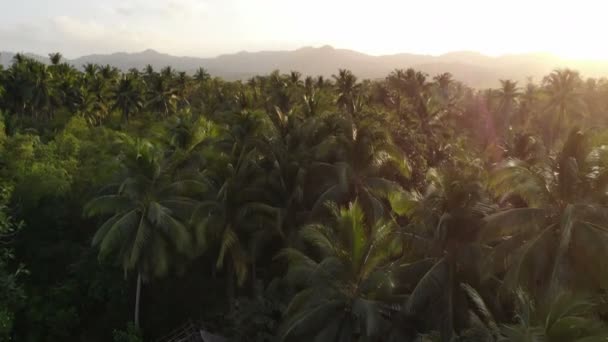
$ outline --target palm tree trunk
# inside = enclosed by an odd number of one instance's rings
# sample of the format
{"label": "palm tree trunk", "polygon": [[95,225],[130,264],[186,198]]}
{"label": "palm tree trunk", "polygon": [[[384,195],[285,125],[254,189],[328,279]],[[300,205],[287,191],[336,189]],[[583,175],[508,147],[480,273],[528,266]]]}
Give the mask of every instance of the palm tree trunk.
{"label": "palm tree trunk", "polygon": [[252,273],[251,278],[252,284],[251,282],[252,289],[251,287],[252,292],[252,296],[254,299],[257,295],[257,286],[256,281],[257,283],[256,274],[256,267],[255,250],[252,254],[252,258],[251,273]]}
{"label": "palm tree trunk", "polygon": [[229,312],[232,313],[233,311],[234,306],[235,290],[235,270],[232,259],[228,264],[227,266],[226,279],[227,285],[226,283],[227,296],[229,308]]}
{"label": "palm tree trunk", "polygon": [[135,306],[134,313],[134,323],[137,329],[141,328],[140,327],[139,316],[140,318],[140,299],[141,295],[142,279],[141,273],[138,273],[137,281],[136,294]]}
{"label": "palm tree trunk", "polygon": [[445,298],[445,315],[448,315],[442,320],[440,329],[441,341],[452,341],[454,337],[454,315],[453,298],[455,289],[454,288],[454,273],[455,261],[452,255],[450,255],[448,260],[449,264],[449,268],[448,283],[449,290],[444,294]]}

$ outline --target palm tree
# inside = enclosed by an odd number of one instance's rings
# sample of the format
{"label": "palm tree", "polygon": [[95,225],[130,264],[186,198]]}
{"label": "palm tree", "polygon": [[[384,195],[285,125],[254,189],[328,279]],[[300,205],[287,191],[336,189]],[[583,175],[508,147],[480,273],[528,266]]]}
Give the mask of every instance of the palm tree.
{"label": "palm tree", "polygon": [[419,119],[422,131],[426,134],[431,134],[430,123],[430,119],[432,118],[432,114],[429,109],[428,103],[429,104],[431,97],[429,92],[431,88],[431,84],[426,81],[427,75],[421,72],[418,72],[413,69],[407,69],[400,80],[401,81],[399,85],[400,89],[408,99]]}
{"label": "palm tree", "polygon": [[194,75],[194,79],[200,84],[204,84],[206,82],[211,78],[209,73],[208,72],[205,68],[200,67],[196,72]]}
{"label": "palm tree", "polygon": [[123,119],[128,122],[132,114],[136,113],[143,108],[142,96],[142,92],[137,80],[134,76],[127,75],[123,75],[117,87],[112,95],[112,99],[114,102],[113,109],[119,109],[122,113]]}
{"label": "palm tree", "polygon": [[357,83],[357,79],[355,75],[349,70],[344,69],[340,69],[337,75],[332,75],[335,81],[335,87],[337,91],[337,95],[336,104],[348,113],[352,115],[354,111],[353,104],[356,95],[360,87]]}
{"label": "palm tree", "polygon": [[84,76],[86,81],[89,81],[95,79],[99,68],[98,65],[92,63],[88,63],[84,65],[83,64]]}
{"label": "palm tree", "polygon": [[61,61],[63,56],[62,55],[61,53],[57,52],[55,53],[53,53],[49,54],[49,58],[51,62],[51,64],[55,66],[60,64]]}
{"label": "palm tree", "polygon": [[[605,226],[608,210],[605,206],[608,202],[604,191],[608,177],[605,148],[592,146],[590,137],[575,128],[570,134],[561,152],[556,159],[534,164],[512,159],[499,166],[490,180],[490,186],[496,193],[506,199],[507,208],[486,218],[486,224],[480,239],[486,243],[498,243],[487,258],[487,274],[505,274],[502,289],[509,291],[519,286],[523,287],[534,296],[541,299],[559,292],[563,289],[569,290],[582,289],[593,292],[606,286],[606,280],[600,275],[606,264],[597,261],[608,257],[608,250],[605,246],[608,238],[608,230]],[[511,238],[502,241],[504,235]],[[516,207],[509,203],[517,203]]]}
{"label": "palm tree", "polygon": [[[196,228],[197,240],[202,248],[212,248],[217,254],[215,267],[220,268],[227,266],[227,289],[228,299],[231,309],[234,296],[234,277],[239,285],[242,285],[246,279],[249,264],[255,267],[255,251],[248,254],[247,247],[249,242],[247,239],[266,226],[275,227],[276,218],[269,222],[260,214],[260,210],[264,210],[268,207],[259,201],[264,193],[262,171],[256,161],[258,153],[251,142],[259,127],[259,121],[249,113],[244,112],[233,116],[239,121],[233,122],[209,143],[215,156],[210,162],[202,174],[202,178],[207,188],[192,217],[192,221]],[[252,268],[252,277],[255,282],[254,268]]]}
{"label": "palm tree", "polygon": [[101,125],[108,116],[110,111],[104,99],[108,97],[106,88],[103,93],[97,93],[83,89],[80,93],[80,97],[78,101],[79,113],[91,126],[96,126]]}
{"label": "palm tree", "polygon": [[175,76],[176,71],[170,66],[165,66],[167,67],[162,68],[160,72],[160,76],[165,79],[169,81],[172,81]]}
{"label": "palm tree", "polygon": [[516,82],[509,80],[500,80],[501,88],[496,93],[499,102],[498,111],[499,117],[495,121],[503,132],[503,139],[507,140],[509,136],[508,135],[511,125],[511,118],[516,109],[518,97],[521,95]]}
{"label": "palm tree", "polygon": [[126,139],[126,152],[123,156],[122,161],[124,172],[119,182],[109,187],[106,193],[91,200],[85,207],[85,213],[89,216],[110,216],[98,229],[93,238],[93,245],[99,248],[99,257],[115,256],[121,264],[126,274],[131,271],[137,272],[137,284],[134,319],[135,324],[139,326],[139,312],[142,281],[151,278],[165,275],[169,270],[172,257],[192,255],[193,247],[190,231],[182,220],[194,206],[195,202],[184,194],[191,193],[198,183],[185,180],[174,180],[167,161],[163,159],[161,149],[146,141]]}
{"label": "palm tree", "polygon": [[190,97],[191,89],[191,80],[189,76],[184,72],[179,72],[176,81],[176,86],[175,84],[177,98],[184,102],[185,107],[190,105],[188,99]]}
{"label": "palm tree", "polygon": [[176,90],[171,86],[171,80],[157,74],[148,85],[148,93],[149,99],[146,107],[149,106],[154,110],[166,117],[175,112],[178,98],[176,94]]}
{"label": "palm tree", "polygon": [[[400,144],[405,150],[407,145],[422,143],[426,148],[423,158],[430,166],[437,166],[442,160],[442,151],[446,143],[446,139],[451,133],[446,121],[457,115],[460,111],[456,104],[456,95],[446,100],[441,96],[437,96],[434,91],[434,84],[426,81],[427,75],[412,69],[402,70],[398,69],[392,72],[386,79],[387,87],[392,101],[397,108],[397,116],[396,120],[405,131],[397,131],[397,138],[405,141]],[[418,135],[414,142],[406,140],[408,135]]]}
{"label": "palm tree", "polygon": [[440,95],[443,101],[447,103],[449,101],[450,97],[450,89],[454,81],[452,77],[452,74],[448,73],[443,73],[438,75],[433,78],[435,82],[436,82],[439,89]]}
{"label": "palm tree", "polygon": [[406,77],[404,69],[396,69],[387,76],[385,80],[386,86],[386,91],[390,97],[390,102],[394,103],[396,106],[397,115],[401,115],[402,102],[403,92],[403,84]]}
{"label": "palm tree", "polygon": [[273,71],[268,77],[267,83],[265,81],[264,91],[266,99],[266,103],[265,104],[267,112],[274,112],[278,108],[283,113],[288,113],[292,110],[293,104],[289,86],[284,76],[277,71]]}
{"label": "palm tree", "polygon": [[34,111],[34,116],[37,116],[40,111],[46,114],[47,118],[51,118],[53,113],[52,103],[56,103],[55,96],[55,90],[53,84],[53,76],[45,65],[39,64],[34,70],[34,74],[35,80],[32,91],[32,108]]}
{"label": "palm tree", "polygon": [[[547,303],[537,303],[523,291],[517,291],[517,323],[502,325],[503,341],[527,342],[532,341],[560,342],[571,341],[602,341],[608,339],[608,330],[604,322],[599,319],[594,311],[596,305],[591,300],[568,293],[562,293],[552,299]],[[541,304],[538,308],[535,304]]]}
{"label": "palm tree", "polygon": [[[391,197],[391,205],[396,213],[407,216],[409,222],[402,233],[411,249],[415,262],[403,264],[395,273],[395,278],[405,283],[396,285],[398,291],[411,291],[400,316],[410,322],[401,329],[406,328],[413,324],[419,331],[438,330],[442,341],[451,341],[456,334],[456,328],[468,326],[467,315],[470,305],[466,298],[466,289],[461,288],[461,283],[479,286],[479,247],[476,241],[483,223],[482,218],[492,210],[485,195],[476,170],[456,165],[446,167],[440,171],[432,169],[427,174],[428,187],[422,194],[417,191],[395,193]],[[407,334],[407,330],[400,333]]]}
{"label": "palm tree", "polygon": [[376,341],[386,331],[388,324],[381,315],[382,302],[390,296],[391,284],[390,271],[394,261],[401,256],[402,248],[396,235],[396,226],[389,222],[379,221],[367,226],[363,210],[355,201],[345,208],[331,207],[333,215],[330,222],[308,225],[301,230],[299,235],[308,248],[303,251],[291,248],[285,249],[278,255],[289,262],[287,278],[300,290],[291,301],[286,313],[287,318],[279,334],[280,341]]}
{"label": "palm tree", "polygon": [[527,129],[530,122],[535,119],[539,119],[537,115],[539,100],[539,87],[530,81],[526,86],[520,96],[520,103],[519,110],[516,116],[513,121],[513,125],[518,129],[522,130]]}
{"label": "palm tree", "polygon": [[153,66],[149,64],[144,68],[143,75],[144,73],[144,79],[146,83],[151,83],[155,77],[159,76],[158,75],[155,71]]}
{"label": "palm tree", "polygon": [[289,74],[289,83],[291,87],[297,87],[295,88],[302,86],[302,82],[301,79],[302,75],[300,72],[296,71],[291,71]]}
{"label": "palm tree", "polygon": [[277,223],[278,227],[275,236],[280,237],[283,242],[293,242],[294,232],[303,222],[306,210],[305,198],[308,193],[306,184],[307,180],[315,180],[313,166],[317,161],[315,152],[326,147],[323,142],[327,136],[329,130],[323,121],[309,114],[303,118],[294,113],[287,115],[278,110],[268,113],[273,128],[267,132],[263,138],[256,141],[256,146],[264,157],[263,163],[268,165],[267,169],[268,177],[266,186],[269,198],[267,202],[274,210],[274,215],[279,218]]}
{"label": "palm tree", "polygon": [[581,115],[585,109],[584,103],[579,89],[582,84],[580,76],[577,72],[567,69],[559,69],[554,71],[543,80],[545,91],[549,97],[546,111],[550,116],[551,125],[549,131],[548,146],[552,146],[564,129],[569,117],[575,115]]}
{"label": "palm tree", "polygon": [[120,75],[120,72],[118,68],[108,65],[106,65],[99,68],[98,73],[102,79],[106,81],[110,84],[115,84],[117,80]]}
{"label": "palm tree", "polygon": [[337,160],[332,163],[317,163],[317,167],[328,171],[333,176],[314,205],[313,212],[317,212],[324,206],[326,201],[341,203],[357,198],[371,220],[379,220],[384,214],[384,201],[393,191],[398,191],[402,188],[395,180],[402,180],[408,177],[410,173],[410,167],[403,153],[395,146],[387,133],[377,121],[365,120],[355,124],[350,118],[334,118],[338,130],[326,138],[323,144],[317,149],[321,160],[332,156]]}

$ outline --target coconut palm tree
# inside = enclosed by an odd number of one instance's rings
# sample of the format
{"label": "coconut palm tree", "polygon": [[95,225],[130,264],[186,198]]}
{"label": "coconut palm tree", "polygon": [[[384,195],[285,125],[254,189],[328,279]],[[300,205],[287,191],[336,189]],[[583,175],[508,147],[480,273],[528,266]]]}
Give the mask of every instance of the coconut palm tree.
{"label": "coconut palm tree", "polygon": [[269,208],[259,200],[264,198],[264,180],[262,170],[257,162],[259,153],[254,147],[252,140],[259,129],[259,121],[251,114],[244,112],[235,115],[228,120],[237,118],[238,122],[231,121],[216,138],[209,142],[213,149],[206,167],[201,176],[207,188],[191,219],[196,228],[197,241],[200,248],[211,249],[216,255],[215,267],[220,268],[227,266],[227,288],[228,300],[232,308],[235,288],[234,280],[240,285],[245,282],[249,265],[255,266],[255,251],[248,251],[249,238],[264,227],[276,227],[276,217],[269,223],[265,214]]}
{"label": "coconut palm tree", "polygon": [[208,72],[205,68],[200,67],[196,72],[194,75],[194,79],[200,84],[202,84],[206,82],[211,78],[209,73]]}
{"label": "coconut palm tree", "polygon": [[335,162],[331,163],[317,163],[318,168],[326,170],[332,176],[323,191],[319,196],[313,208],[313,213],[317,212],[322,209],[327,201],[333,201],[339,203],[344,203],[354,198],[358,198],[361,206],[365,209],[369,220],[378,220],[385,214],[384,200],[394,191],[398,191],[402,188],[396,180],[406,179],[410,173],[409,164],[402,151],[393,144],[390,137],[377,121],[367,120],[355,123],[349,118],[336,118],[332,119],[338,128],[334,133],[327,136],[323,144],[318,147],[319,159],[333,158]]}
{"label": "coconut palm tree", "polygon": [[133,76],[127,75],[123,75],[112,95],[112,99],[114,103],[113,108],[121,111],[123,119],[128,122],[131,116],[143,108],[143,93],[137,79]]}
{"label": "coconut palm tree", "polygon": [[517,294],[516,324],[503,324],[502,329],[503,341],[527,342],[532,341],[560,342],[573,341],[602,341],[608,339],[608,329],[594,311],[596,304],[589,299],[569,293],[561,293],[545,303],[539,303],[520,290]]}
{"label": "coconut palm tree", "polygon": [[447,103],[450,99],[450,89],[454,82],[453,78],[451,73],[443,73],[434,77],[433,79],[437,84],[442,101]]}
{"label": "coconut palm tree", "polygon": [[49,59],[51,62],[51,64],[55,66],[60,64],[63,56],[62,55],[61,53],[57,52],[55,53],[53,53],[49,54]]}
{"label": "coconut palm tree", "polygon": [[96,78],[97,72],[99,68],[99,66],[95,64],[91,63],[85,63],[87,64],[83,65],[84,75],[85,81],[89,81]]}
{"label": "coconut palm tree", "polygon": [[359,92],[360,86],[357,82],[357,77],[349,70],[344,69],[340,69],[337,75],[332,75],[335,81],[335,86],[337,93],[336,103],[340,108],[344,110],[348,113],[352,115],[354,111],[353,107],[356,94]]}
{"label": "coconut palm tree", "polygon": [[116,83],[120,75],[121,74],[119,69],[113,66],[107,65],[103,66],[102,66],[98,69],[98,73],[101,78],[110,84],[113,85]]}
{"label": "coconut palm tree", "polygon": [[559,135],[566,127],[568,119],[577,115],[582,115],[585,110],[585,106],[581,94],[580,89],[582,82],[579,73],[568,69],[559,69],[554,71],[543,79],[544,89],[549,99],[545,110],[549,117],[551,124],[549,132],[548,145],[551,146],[555,143]]}
{"label": "coconut palm tree", "polygon": [[605,189],[608,179],[605,146],[592,144],[592,137],[574,128],[557,158],[531,164],[513,159],[506,161],[496,169],[490,180],[490,185],[496,194],[512,200],[504,201],[505,209],[488,217],[480,239],[486,243],[497,244],[487,258],[487,275],[504,274],[502,289],[508,292],[520,285],[536,298],[542,299],[564,290],[583,290],[592,292],[605,287],[608,281],[602,276],[605,264],[602,260],[608,256],[608,250],[605,246],[608,236],[605,224],[608,213]]}
{"label": "coconut palm tree", "polygon": [[101,93],[95,93],[84,89],[80,91],[80,95],[78,101],[79,114],[92,126],[99,126],[106,120],[110,112],[109,108],[106,103],[105,98],[109,97],[107,88],[103,91],[107,94]]}
{"label": "coconut palm tree", "polygon": [[539,87],[530,81],[529,81],[519,97],[520,102],[519,109],[512,121],[512,123],[515,129],[524,130],[529,128],[529,124],[534,120],[538,119],[538,113],[540,100],[539,99],[540,92]]}
{"label": "coconut palm tree", "polygon": [[[167,117],[176,111],[177,102],[178,98],[176,94],[176,89],[172,87],[171,80],[161,75],[158,75],[152,78],[151,82],[147,84],[148,101],[145,107],[148,107],[165,117]],[[169,72],[165,68],[165,74]]]}
{"label": "coconut palm tree", "polygon": [[390,271],[394,261],[401,256],[402,248],[396,235],[396,226],[390,222],[378,221],[370,225],[366,224],[364,212],[357,202],[353,202],[347,207],[341,208],[331,205],[332,217],[330,222],[308,225],[301,230],[299,235],[309,248],[301,250],[291,248],[285,249],[279,254],[279,258],[286,259],[289,265],[287,277],[299,290],[287,308],[286,320],[279,334],[280,341],[377,341],[389,326],[381,314],[382,300],[386,300],[390,295],[391,286]]}
{"label": "coconut palm tree", "polygon": [[509,136],[509,132],[513,115],[517,109],[518,99],[521,94],[516,82],[509,80],[500,80],[501,88],[497,90],[495,94],[499,103],[497,111],[498,116],[495,120],[495,124],[497,125],[499,130],[503,132],[503,139],[508,140]]}
{"label": "coconut palm tree", "polygon": [[403,265],[395,273],[397,278],[406,284],[398,285],[396,289],[410,291],[409,296],[400,314],[411,322],[403,328],[413,325],[420,331],[438,330],[442,341],[451,341],[458,332],[457,327],[465,327],[470,324],[467,320],[467,313],[470,308],[467,298],[466,290],[461,287],[461,282],[479,287],[479,258],[481,250],[477,242],[477,237],[483,224],[482,219],[492,208],[479,180],[480,175],[475,169],[469,170],[459,166],[447,166],[441,170],[430,170],[427,176],[428,187],[423,194],[416,191],[396,193],[391,196],[391,205],[396,213],[407,216],[409,222],[402,233],[417,261]]}
{"label": "coconut palm tree", "polygon": [[52,105],[58,101],[55,98],[56,94],[53,82],[53,76],[46,66],[41,64],[36,64],[37,66],[34,70],[35,81],[32,90],[32,106],[33,114],[36,118],[39,113],[45,113],[47,118],[51,118],[53,114],[53,110]]}
{"label": "coconut palm tree", "polygon": [[183,220],[194,207],[195,201],[186,195],[194,190],[198,183],[182,179],[175,181],[167,160],[163,159],[162,150],[147,141],[125,138],[125,152],[122,158],[123,171],[118,182],[108,187],[103,194],[86,203],[85,212],[87,216],[101,216],[106,218],[93,237],[93,245],[99,248],[100,258],[114,256],[123,267],[125,274],[132,272],[137,273],[137,284],[134,317],[135,324],[139,326],[140,321],[139,312],[142,282],[151,278],[165,275],[171,266],[172,258],[193,255],[193,246],[190,231]]}

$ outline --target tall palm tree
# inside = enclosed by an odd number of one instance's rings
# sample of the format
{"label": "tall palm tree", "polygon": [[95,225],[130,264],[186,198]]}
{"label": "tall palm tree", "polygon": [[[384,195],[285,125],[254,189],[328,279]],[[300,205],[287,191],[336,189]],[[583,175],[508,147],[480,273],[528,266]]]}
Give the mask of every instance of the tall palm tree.
{"label": "tall palm tree", "polygon": [[156,76],[158,76],[154,69],[154,68],[152,65],[148,64],[144,69],[143,73],[144,75],[144,79],[146,83],[151,83]]}
{"label": "tall palm tree", "polygon": [[[592,145],[590,137],[575,128],[570,134],[557,158],[534,164],[529,164],[519,160],[509,160],[497,168],[490,181],[491,188],[499,195],[516,199],[517,207],[510,205],[502,211],[488,217],[480,239],[487,243],[501,242],[487,258],[487,274],[505,274],[502,288],[508,291],[520,285],[535,297],[541,299],[563,290],[582,289],[593,292],[606,286],[608,281],[601,275],[606,264],[598,261],[608,257],[608,250],[605,246],[608,236],[605,224],[608,212],[605,190],[608,178],[605,148]],[[501,241],[504,236],[512,237]]]}
{"label": "tall palm tree", "polygon": [[166,117],[175,112],[178,98],[176,94],[176,89],[171,85],[171,80],[161,75],[158,75],[152,78],[151,83],[147,84],[148,88],[147,90],[149,99],[146,107],[150,106],[155,111],[165,117]]}
{"label": "tall palm tree", "polygon": [[113,85],[116,83],[120,75],[120,70],[117,68],[113,66],[109,65],[104,65],[106,66],[102,66],[98,69],[98,73],[101,78],[110,84]]}
{"label": "tall palm tree", "polygon": [[299,87],[303,85],[301,79],[302,75],[300,72],[296,71],[291,71],[289,74],[289,80],[290,86],[295,87]]}
{"label": "tall palm tree", "polygon": [[194,75],[194,79],[201,84],[202,84],[206,82],[211,78],[209,73],[208,72],[205,68],[200,67],[196,72]]}
{"label": "tall palm tree", "polygon": [[548,145],[551,146],[555,143],[559,135],[566,128],[567,120],[572,116],[583,114],[585,109],[584,102],[581,96],[580,87],[582,83],[579,73],[568,69],[559,69],[554,71],[549,75],[544,78],[543,82],[545,91],[549,97],[546,111],[550,116],[551,125],[549,131]]}
{"label": "tall palm tree", "polygon": [[166,66],[160,70],[160,76],[165,79],[169,81],[172,81],[175,76],[176,72],[171,66]]}
{"label": "tall palm tree", "polygon": [[588,299],[568,293],[562,293],[552,298],[546,303],[539,303],[521,291],[517,292],[517,322],[513,324],[506,324],[502,326],[503,341],[527,342],[532,341],[560,342],[571,341],[602,341],[608,339],[608,328],[596,315],[594,311],[596,304]]}
{"label": "tall palm tree", "polygon": [[442,101],[445,102],[449,101],[450,95],[450,89],[454,81],[451,73],[443,73],[438,75],[433,78],[435,82],[436,82],[439,90]]}
{"label": "tall palm tree", "polygon": [[176,93],[177,98],[181,100],[185,106],[189,106],[190,104],[188,99],[191,93],[191,78],[184,72],[179,72],[177,77],[175,81],[175,85]]}
{"label": "tall palm tree", "polygon": [[464,167],[450,166],[440,170],[430,170],[427,175],[428,188],[422,193],[416,191],[396,193],[391,197],[391,205],[396,213],[407,216],[409,222],[403,233],[416,262],[405,264],[395,272],[396,278],[407,285],[413,282],[414,286],[397,285],[398,290],[410,292],[401,314],[405,317],[421,331],[438,330],[442,341],[450,341],[457,334],[457,328],[468,325],[466,314],[470,306],[461,283],[470,284],[476,288],[479,284],[479,273],[478,268],[480,251],[476,241],[483,224],[482,217],[492,210],[484,193],[482,185],[479,181],[479,174],[474,170],[468,170]]}
{"label": "tall palm tree", "polygon": [[78,101],[79,114],[92,126],[97,126],[102,124],[109,115],[110,111],[105,99],[108,97],[109,90],[107,88],[103,88],[103,93],[96,93],[83,88],[80,92],[80,95]]}
{"label": "tall palm tree", "polygon": [[406,77],[406,72],[402,69],[396,69],[389,74],[385,79],[386,83],[386,90],[391,99],[390,101],[395,104],[397,113],[397,115],[401,115],[403,92],[403,84]]}
{"label": "tall palm tree", "polygon": [[84,77],[87,82],[95,78],[96,78],[97,72],[99,68],[99,66],[95,64],[91,63],[86,63],[83,67],[84,73]]}
{"label": "tall palm tree", "polygon": [[34,70],[35,80],[32,91],[32,107],[34,116],[38,116],[40,112],[46,114],[47,118],[51,118],[53,113],[52,104],[56,103],[55,96],[56,94],[53,82],[53,76],[45,65],[39,64]]}
{"label": "tall palm tree", "polygon": [[355,75],[349,70],[344,69],[340,69],[337,75],[332,75],[335,81],[335,86],[337,94],[336,104],[341,108],[352,115],[354,111],[353,105],[355,98],[355,96],[359,90],[360,86],[357,83],[357,79]]}
{"label": "tall palm tree", "polygon": [[285,249],[278,255],[289,263],[287,277],[299,290],[287,308],[286,320],[279,333],[280,341],[377,341],[386,331],[388,324],[381,315],[382,301],[390,297],[391,283],[390,271],[393,266],[393,262],[401,256],[402,247],[396,234],[396,226],[387,221],[378,221],[368,225],[362,208],[355,202],[344,208],[332,207],[332,220],[326,223],[312,224],[305,227],[300,231],[300,238],[310,247],[303,251],[291,248]]}
{"label": "tall palm tree", "polygon": [[49,59],[51,62],[51,64],[55,66],[60,64],[63,56],[62,55],[61,53],[57,52],[55,53],[53,53],[49,54]]}
{"label": "tall palm tree", "polygon": [[319,156],[321,160],[332,155],[336,162],[330,163],[317,163],[318,168],[328,170],[332,176],[314,205],[313,212],[318,212],[324,205],[326,201],[331,201],[343,203],[357,197],[370,220],[379,220],[385,213],[384,201],[393,191],[398,191],[402,188],[397,181],[407,178],[410,173],[409,164],[402,151],[392,143],[391,138],[378,122],[367,120],[355,123],[349,118],[339,118],[334,118],[338,130],[334,133],[329,135],[318,149]]}
{"label": "tall palm tree", "polygon": [[112,99],[114,102],[113,109],[118,109],[121,111],[123,119],[128,122],[131,116],[143,108],[143,94],[141,88],[138,83],[138,81],[134,76],[128,75],[123,75],[112,95]]}
{"label": "tall palm tree", "polygon": [[503,133],[503,139],[507,140],[509,136],[508,135],[513,115],[517,109],[518,99],[521,94],[516,82],[509,80],[500,80],[501,88],[495,93],[499,102],[498,111],[499,116],[495,121],[499,128]]}
{"label": "tall palm tree", "polygon": [[282,242],[294,242],[292,238],[296,230],[303,222],[306,210],[305,198],[309,193],[306,184],[307,180],[316,180],[316,175],[310,174],[317,160],[315,151],[325,148],[323,141],[327,136],[329,130],[323,121],[313,116],[299,117],[296,112],[285,116],[278,108],[276,112],[267,113],[272,124],[272,129],[267,132],[264,137],[256,142],[256,146],[264,157],[268,175],[267,179],[268,199],[267,203],[274,207],[274,215],[279,218],[277,222],[278,228],[275,235],[281,238]]}
{"label": "tall palm tree", "polygon": [[516,115],[513,121],[514,127],[521,130],[528,129],[529,123],[536,119],[541,119],[538,116],[539,95],[540,95],[539,87],[530,81],[522,92],[520,96],[520,103],[519,110]]}
{"label": "tall palm tree", "polygon": [[285,76],[280,74],[279,71],[273,71],[268,77],[267,81],[264,85],[264,91],[266,99],[265,107],[267,112],[274,112],[277,107],[282,113],[288,113],[292,110],[293,104],[292,98],[290,92],[290,88],[285,78]]}
{"label": "tall palm tree", "polygon": [[220,133],[216,138],[209,142],[213,148],[214,159],[210,160],[202,174],[202,178],[207,188],[192,217],[192,221],[196,228],[196,235],[200,248],[209,249],[216,253],[215,267],[220,268],[227,266],[227,291],[230,308],[234,297],[234,279],[241,286],[246,280],[249,265],[255,266],[254,252],[246,250],[249,243],[248,239],[259,230],[266,226],[275,227],[275,219],[269,223],[259,212],[267,207],[260,200],[264,194],[262,171],[257,162],[258,152],[251,142],[259,128],[259,121],[247,112],[235,115],[239,122],[233,122]]}
{"label": "tall palm tree", "polygon": [[182,221],[194,207],[195,202],[185,194],[191,193],[197,182],[183,180],[174,180],[172,171],[162,156],[162,151],[151,143],[139,140],[135,141],[126,138],[126,151],[122,158],[123,173],[119,182],[107,188],[105,193],[87,203],[84,210],[88,216],[109,216],[99,228],[93,238],[93,245],[99,248],[100,257],[114,256],[121,264],[126,274],[132,271],[137,274],[137,285],[134,315],[134,322],[138,327],[140,322],[139,312],[142,281],[148,279],[165,275],[168,271],[173,257],[188,256],[194,251],[190,231]]}

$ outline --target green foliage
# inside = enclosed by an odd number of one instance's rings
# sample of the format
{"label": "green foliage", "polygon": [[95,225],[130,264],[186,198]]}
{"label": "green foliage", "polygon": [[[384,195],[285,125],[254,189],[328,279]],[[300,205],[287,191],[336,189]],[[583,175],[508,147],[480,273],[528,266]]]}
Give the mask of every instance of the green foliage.
{"label": "green foliage", "polygon": [[22,223],[16,223],[9,213],[6,204],[10,196],[10,189],[4,185],[0,185],[0,237],[2,244],[0,251],[0,340],[5,341],[11,341],[13,330],[15,314],[23,305],[25,298],[25,293],[23,288],[22,279],[27,272],[23,265],[12,266],[15,257],[13,249],[11,247],[13,237],[23,227]]}
{"label": "green foliage", "polygon": [[142,342],[143,340],[141,333],[133,324],[129,324],[125,330],[113,330],[113,342]]}
{"label": "green foliage", "polygon": [[[157,339],[185,321],[202,319],[201,326],[241,341],[269,341],[277,338],[292,341],[422,341],[569,340],[592,341],[605,337],[605,307],[580,298],[602,297],[607,286],[608,147],[607,113],[608,81],[583,78],[573,70],[555,70],[539,84],[501,80],[499,89],[474,90],[458,82],[449,74],[427,75],[412,69],[393,71],[383,80],[360,80],[349,70],[338,70],[332,78],[306,77],[296,71],[256,76],[245,82],[220,80],[201,68],[193,75],[170,68],[121,71],[111,66],[85,65],[82,71],[63,62],[60,54],[50,54],[50,66],[18,54],[10,67],[0,72],[0,340],[136,341]],[[131,305],[135,302],[141,329],[115,330],[131,318]],[[223,323],[214,325],[210,317],[221,317]]]}
{"label": "green foliage", "polygon": [[386,326],[380,313],[380,300],[389,298],[391,290],[390,268],[392,262],[400,256],[402,246],[395,238],[395,226],[387,222],[378,222],[372,226],[366,226],[364,213],[356,201],[347,208],[332,207],[333,219],[329,225],[310,225],[300,231],[301,237],[311,248],[307,253],[293,249],[285,249],[279,255],[289,262],[288,278],[296,287],[302,289],[292,300],[287,310],[287,319],[279,335],[282,341],[306,337],[320,342],[337,335],[341,339],[350,339],[357,335],[366,340],[376,338],[381,335]]}

